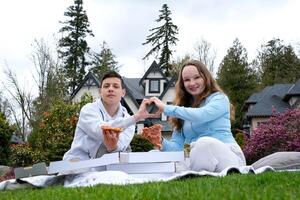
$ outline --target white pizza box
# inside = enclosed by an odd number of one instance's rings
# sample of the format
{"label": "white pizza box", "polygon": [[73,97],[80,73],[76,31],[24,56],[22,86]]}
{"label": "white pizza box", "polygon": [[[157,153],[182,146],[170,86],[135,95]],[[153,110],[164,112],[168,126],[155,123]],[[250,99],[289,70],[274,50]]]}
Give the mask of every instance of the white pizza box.
{"label": "white pizza box", "polygon": [[79,170],[81,169],[94,167],[103,166],[110,164],[119,163],[119,152],[115,152],[115,153],[104,154],[102,157],[95,159],[86,160],[80,161],[71,161],[67,160],[51,162],[48,168],[48,174],[62,173],[62,172],[75,170]]}
{"label": "white pizza box", "polygon": [[184,153],[183,151],[171,152],[149,151],[151,152],[132,152],[128,153],[124,152],[120,152],[120,162],[123,163],[144,163],[163,162],[175,162],[184,161]]}
{"label": "white pizza box", "polygon": [[169,152],[151,151],[149,152],[119,152],[104,154],[101,158],[79,161],[61,161],[51,162],[48,168],[48,174],[63,173],[69,171],[73,171],[85,169],[98,167],[105,166],[112,164],[124,163],[150,163],[171,162],[175,162],[184,161],[184,155],[183,151],[177,152]]}
{"label": "white pizza box", "polygon": [[122,171],[129,174],[139,174],[166,173],[174,173],[176,170],[175,163],[173,162],[162,162],[158,163],[127,163],[111,164],[106,166],[106,170],[109,171]]}

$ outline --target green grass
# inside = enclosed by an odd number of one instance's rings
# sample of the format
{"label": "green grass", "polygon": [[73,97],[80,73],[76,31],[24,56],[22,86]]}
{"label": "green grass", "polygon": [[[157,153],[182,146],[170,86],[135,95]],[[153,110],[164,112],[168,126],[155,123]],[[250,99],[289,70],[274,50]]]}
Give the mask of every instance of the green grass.
{"label": "green grass", "polygon": [[105,185],[100,185],[92,187],[69,188],[65,188],[58,186],[41,189],[24,189],[9,191],[0,191],[0,199],[66,199],[124,199],[141,199],[145,200],[160,199],[219,199],[273,199],[299,199],[300,195],[300,172],[267,172],[258,175],[250,174],[245,175],[237,174],[232,174],[222,178],[216,177],[197,177],[171,181],[163,183],[162,182],[121,186]]}

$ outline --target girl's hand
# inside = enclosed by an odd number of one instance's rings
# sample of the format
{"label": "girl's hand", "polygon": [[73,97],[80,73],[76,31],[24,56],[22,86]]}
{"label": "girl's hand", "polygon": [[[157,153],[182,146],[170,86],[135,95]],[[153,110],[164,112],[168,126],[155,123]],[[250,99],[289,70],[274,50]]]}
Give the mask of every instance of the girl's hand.
{"label": "girl's hand", "polygon": [[164,104],[159,98],[155,97],[152,97],[149,99],[151,103],[153,103],[158,107],[158,111],[152,115],[154,116],[152,117],[159,117],[163,111],[165,106],[165,102]]}

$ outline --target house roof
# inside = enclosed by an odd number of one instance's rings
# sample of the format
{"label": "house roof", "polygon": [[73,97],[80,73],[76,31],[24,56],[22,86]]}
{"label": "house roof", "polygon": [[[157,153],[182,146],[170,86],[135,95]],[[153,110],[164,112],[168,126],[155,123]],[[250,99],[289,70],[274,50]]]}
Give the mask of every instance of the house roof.
{"label": "house roof", "polygon": [[287,93],[284,98],[284,100],[287,100],[285,101],[290,100],[288,99],[292,96],[300,96],[300,78],[296,83],[292,85]]}
{"label": "house roof", "polygon": [[262,99],[266,94],[268,94],[272,87],[270,86],[268,86],[264,88],[261,92],[253,93],[245,102],[245,104],[249,104],[256,103]]}
{"label": "house roof", "polygon": [[[87,75],[86,75],[84,79],[71,95],[71,99],[76,95],[83,86],[92,87],[90,86],[95,86],[100,87],[100,82],[94,74],[90,71],[89,71]],[[90,81],[87,85],[87,81],[90,80]]]}
{"label": "house roof", "polygon": [[142,78],[140,79],[139,84],[140,85],[142,85],[143,81],[148,78],[149,73],[153,72],[157,72],[161,74],[163,78],[167,80],[164,74],[159,66],[156,62],[157,61],[153,61],[151,65],[146,72]]}
{"label": "house roof", "polygon": [[256,103],[246,114],[247,117],[262,117],[271,116],[273,113],[273,111],[278,112],[282,112],[287,109],[291,108],[287,101],[282,100],[287,93],[292,85],[293,84],[274,84],[276,85],[266,87],[262,92],[258,93],[256,93],[249,98],[246,102],[251,102]]}

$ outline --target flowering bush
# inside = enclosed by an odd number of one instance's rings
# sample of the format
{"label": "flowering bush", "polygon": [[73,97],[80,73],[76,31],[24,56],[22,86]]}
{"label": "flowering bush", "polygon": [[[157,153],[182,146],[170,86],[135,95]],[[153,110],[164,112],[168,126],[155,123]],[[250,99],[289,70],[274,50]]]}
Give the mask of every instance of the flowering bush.
{"label": "flowering bush", "polygon": [[278,113],[271,117],[269,119],[266,123],[262,124],[255,129],[252,134],[250,138],[246,143],[243,149],[246,158],[248,163],[250,164],[263,157],[278,151],[300,151],[300,108],[296,108],[298,109],[288,110],[283,113]]}
{"label": "flowering bush", "polygon": [[72,142],[81,107],[87,103],[92,101],[92,97],[84,96],[81,102],[72,104],[61,101],[55,103],[48,111],[44,112],[40,122],[31,135],[29,140],[31,144],[34,148],[34,150],[41,151],[45,156],[46,162],[53,161],[61,160],[65,152],[69,150]]}
{"label": "flowering bush", "polygon": [[24,167],[41,162],[42,162],[45,160],[45,156],[40,151],[34,150],[27,144],[18,144],[14,145],[11,145],[11,154],[9,158],[9,166],[14,167]]}

